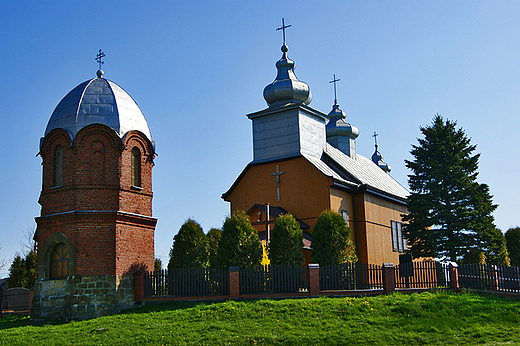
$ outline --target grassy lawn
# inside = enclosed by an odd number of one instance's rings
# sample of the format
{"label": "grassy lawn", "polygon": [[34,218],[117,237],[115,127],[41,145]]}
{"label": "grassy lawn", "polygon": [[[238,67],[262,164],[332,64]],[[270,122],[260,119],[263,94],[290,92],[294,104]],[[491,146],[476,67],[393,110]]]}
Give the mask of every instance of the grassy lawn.
{"label": "grassy lawn", "polygon": [[452,345],[520,345],[520,300],[505,299],[493,296],[441,292],[427,293],[422,294],[345,298],[325,298],[247,301],[230,301],[218,303],[196,302],[169,303],[128,310],[120,314],[87,321],[58,324],[30,325],[29,318],[13,317],[0,318],[0,345],[216,345],[429,345],[435,344]]}

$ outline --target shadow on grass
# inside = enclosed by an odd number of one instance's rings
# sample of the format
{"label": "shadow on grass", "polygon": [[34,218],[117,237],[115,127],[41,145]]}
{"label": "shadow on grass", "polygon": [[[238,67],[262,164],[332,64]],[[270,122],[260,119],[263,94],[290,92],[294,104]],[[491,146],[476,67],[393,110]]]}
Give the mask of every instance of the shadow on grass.
{"label": "shadow on grass", "polygon": [[0,316],[0,330],[15,328],[28,325],[30,324],[30,316],[10,315]]}
{"label": "shadow on grass", "polygon": [[152,312],[171,311],[187,309],[199,306],[208,306],[224,302],[225,301],[220,300],[218,301],[171,301],[167,302],[147,303],[147,305],[132,308],[121,311],[118,315],[141,314]]}

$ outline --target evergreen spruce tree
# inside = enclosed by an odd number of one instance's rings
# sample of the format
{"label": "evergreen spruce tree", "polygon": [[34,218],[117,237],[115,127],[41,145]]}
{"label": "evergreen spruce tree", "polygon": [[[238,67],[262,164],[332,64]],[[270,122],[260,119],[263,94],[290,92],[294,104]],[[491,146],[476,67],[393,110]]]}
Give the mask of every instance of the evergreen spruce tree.
{"label": "evergreen spruce tree", "polygon": [[505,236],[507,243],[507,249],[509,250],[510,262],[511,266],[520,266],[520,227],[514,227],[516,228],[511,228],[506,232]]}
{"label": "evergreen spruce tree", "polygon": [[175,268],[202,267],[206,266],[208,257],[206,238],[201,226],[195,221],[189,218],[181,227],[178,233],[174,237],[173,245],[170,251],[170,260],[167,268]]}
{"label": "evergreen spruce tree", "polygon": [[36,254],[33,250],[29,251],[25,257],[19,254],[16,255],[9,269],[8,288],[20,287],[29,289],[29,288],[33,287],[36,277]]}
{"label": "evergreen spruce tree", "polygon": [[208,263],[209,267],[214,268],[218,267],[217,266],[217,261],[218,245],[220,240],[222,236],[222,232],[220,229],[212,228],[206,235],[208,247]]}
{"label": "evergreen spruce tree", "polygon": [[312,250],[311,261],[314,263],[318,263],[323,266],[326,265],[357,261],[356,250],[351,238],[351,230],[346,226],[346,222],[341,215],[330,210],[325,210],[320,214],[314,227],[312,235],[313,237],[311,246]]}
{"label": "evergreen spruce tree", "polygon": [[242,211],[235,211],[231,217],[227,217],[223,225],[222,236],[219,243],[217,257],[217,263],[219,267],[227,268],[231,266],[238,266],[243,268],[260,265],[262,258],[262,246],[256,230],[251,225],[248,215]]}
{"label": "evergreen spruce tree", "polygon": [[303,265],[305,260],[302,249],[303,249],[303,233],[298,222],[296,220],[291,214],[286,214],[278,217],[272,230],[270,242],[268,248],[269,258],[272,264],[286,264],[298,266]]}
{"label": "evergreen spruce tree", "polygon": [[154,263],[154,271],[156,271],[157,272],[162,270],[162,260],[158,258],[155,258]]}
{"label": "evergreen spruce tree", "polygon": [[472,155],[476,148],[462,130],[456,128],[456,122],[445,120],[437,114],[434,118],[431,126],[421,127],[424,138],[418,139],[418,145],[412,145],[411,153],[414,161],[405,160],[407,167],[413,172],[408,176],[411,193],[408,199],[408,215],[403,216],[403,221],[408,222],[403,231],[409,243],[414,257],[429,257],[446,259],[456,261],[472,249],[481,248],[487,254],[493,251],[493,244],[489,241],[494,238],[495,227],[492,212],[498,207],[492,203],[488,185],[476,183],[479,154]]}

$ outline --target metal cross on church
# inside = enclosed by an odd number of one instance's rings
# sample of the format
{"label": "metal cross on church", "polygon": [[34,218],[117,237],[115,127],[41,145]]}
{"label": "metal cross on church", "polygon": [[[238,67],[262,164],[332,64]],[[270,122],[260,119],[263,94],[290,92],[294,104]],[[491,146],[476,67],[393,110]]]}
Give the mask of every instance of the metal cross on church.
{"label": "metal cross on church", "polygon": [[102,61],[102,58],[106,56],[104,52],[100,49],[99,50],[99,51],[97,55],[96,56],[95,60],[98,62],[99,66],[99,70],[101,70],[101,65],[105,64],[104,63],[104,61]]}
{"label": "metal cross on church", "polygon": [[328,83],[333,83],[334,85],[334,94],[335,102],[337,102],[336,87],[336,83],[340,81],[340,79],[336,79],[335,74],[333,76],[333,80]]}
{"label": "metal cross on church", "polygon": [[291,27],[291,25],[287,25],[287,27],[284,23],[284,18],[282,18],[282,25],[281,27],[276,29],[278,32],[278,30],[282,30],[283,32],[283,45],[285,46],[286,39],[285,38],[285,29]]}
{"label": "metal cross on church", "polygon": [[374,131],[374,134],[371,136],[374,137],[375,141],[375,145],[377,148],[377,138],[378,134]]}
{"label": "metal cross on church", "polygon": [[284,174],[285,172],[286,171],[280,172],[279,173],[279,168],[277,164],[276,168],[276,172],[269,175],[274,176],[276,177],[277,193],[278,202],[280,202],[280,175]]}

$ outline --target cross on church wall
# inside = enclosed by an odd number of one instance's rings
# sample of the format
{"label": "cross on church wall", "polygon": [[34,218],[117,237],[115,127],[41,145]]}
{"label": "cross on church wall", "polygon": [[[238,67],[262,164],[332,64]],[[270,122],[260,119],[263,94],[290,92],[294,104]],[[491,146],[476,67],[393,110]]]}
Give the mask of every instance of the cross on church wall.
{"label": "cross on church wall", "polygon": [[277,177],[275,178],[277,189],[277,199],[279,203],[280,201],[280,175],[284,174],[285,172],[286,171],[279,172],[279,167],[277,164],[276,168],[276,172],[269,175]]}

